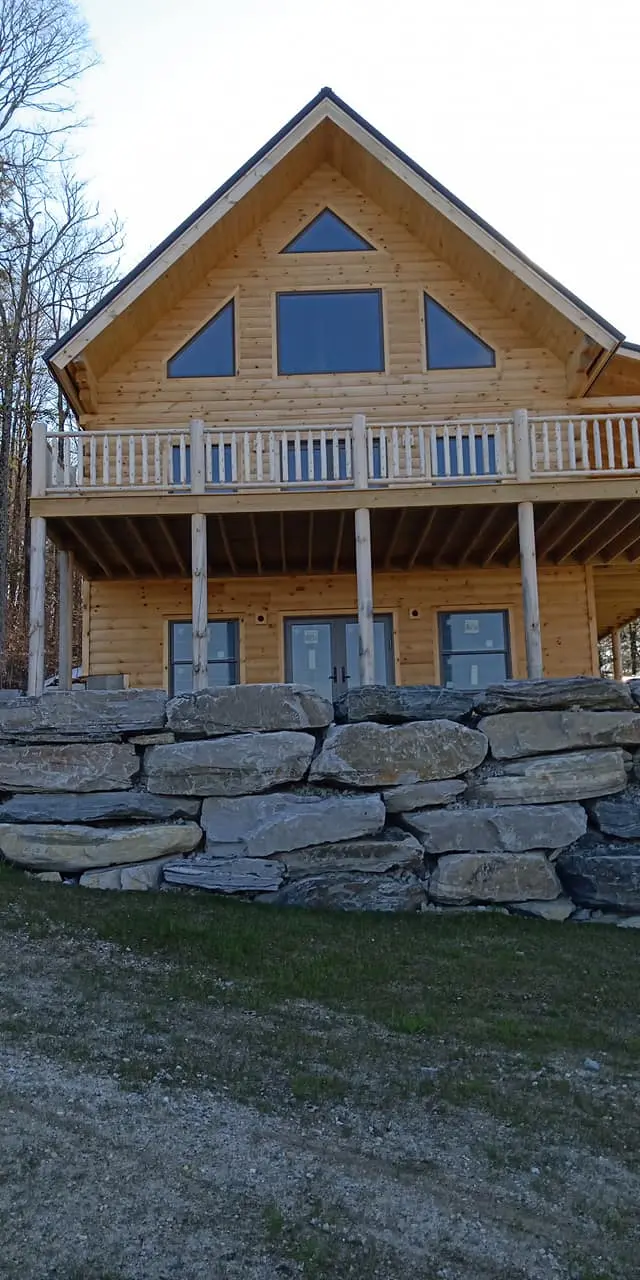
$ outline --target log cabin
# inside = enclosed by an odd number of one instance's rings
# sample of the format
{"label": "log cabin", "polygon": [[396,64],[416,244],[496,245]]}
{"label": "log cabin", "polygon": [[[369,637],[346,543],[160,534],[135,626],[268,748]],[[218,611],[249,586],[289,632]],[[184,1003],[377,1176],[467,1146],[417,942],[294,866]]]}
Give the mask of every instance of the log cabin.
{"label": "log cabin", "polygon": [[530,260],[327,88],[313,100],[47,352],[48,367],[75,412],[73,430],[35,429],[33,448],[29,691],[38,694],[44,681],[44,562],[46,537],[58,547],[60,590],[60,684],[71,683],[70,581],[74,568],[83,578],[83,672],[89,682],[165,688],[172,694],[213,684],[292,681],[310,684],[334,698],[358,683],[440,684],[471,689],[507,678],[598,673],[598,642],[640,612],[640,348]]}

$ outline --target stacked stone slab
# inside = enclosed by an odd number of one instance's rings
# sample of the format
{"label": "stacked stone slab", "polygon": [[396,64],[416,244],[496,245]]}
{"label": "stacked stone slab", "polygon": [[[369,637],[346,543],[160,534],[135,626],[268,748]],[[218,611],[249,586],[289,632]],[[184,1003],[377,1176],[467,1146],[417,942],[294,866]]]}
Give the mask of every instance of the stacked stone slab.
{"label": "stacked stone slab", "polygon": [[584,677],[571,680],[510,681],[473,696],[436,687],[353,689],[334,708],[312,689],[291,685],[243,685],[167,699],[161,691],[82,691],[0,699],[0,852],[8,861],[38,875],[101,889],[202,889],[282,905],[387,911],[500,909],[553,920],[602,918],[633,926],[640,909],[640,686]]}

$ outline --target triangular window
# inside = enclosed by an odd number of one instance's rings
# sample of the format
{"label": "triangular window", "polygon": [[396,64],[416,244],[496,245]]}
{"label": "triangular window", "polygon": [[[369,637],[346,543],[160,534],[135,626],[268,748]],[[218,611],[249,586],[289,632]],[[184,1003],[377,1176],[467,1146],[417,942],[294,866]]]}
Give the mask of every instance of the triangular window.
{"label": "triangular window", "polygon": [[425,294],[425,313],[427,364],[428,369],[455,369],[489,367],[495,367],[495,351],[441,305]]}
{"label": "triangular window", "polygon": [[328,208],[323,211],[296,236],[281,252],[288,253],[305,253],[347,251],[371,251],[374,247]]}
{"label": "triangular window", "polygon": [[169,378],[186,378],[234,376],[235,372],[235,328],[234,303],[231,299],[216,315],[167,362],[167,374]]}

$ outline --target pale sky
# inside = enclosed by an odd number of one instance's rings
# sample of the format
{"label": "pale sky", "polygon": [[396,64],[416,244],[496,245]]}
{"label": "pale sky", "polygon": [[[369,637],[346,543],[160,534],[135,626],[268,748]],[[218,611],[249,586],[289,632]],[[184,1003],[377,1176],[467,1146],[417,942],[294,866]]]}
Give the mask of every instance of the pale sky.
{"label": "pale sky", "polygon": [[640,341],[640,257],[637,246],[640,169],[640,0],[375,0],[79,0],[103,64],[83,80],[80,108],[92,120],[81,140],[80,168],[106,213],[115,208],[126,227],[125,269],[133,266],[326,84],[525,252],[635,341]]}

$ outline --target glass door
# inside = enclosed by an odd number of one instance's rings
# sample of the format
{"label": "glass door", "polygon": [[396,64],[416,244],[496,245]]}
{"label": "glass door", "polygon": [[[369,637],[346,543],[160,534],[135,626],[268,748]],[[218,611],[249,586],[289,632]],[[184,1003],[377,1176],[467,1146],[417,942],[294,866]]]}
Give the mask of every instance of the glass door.
{"label": "glass door", "polygon": [[[290,619],[285,621],[286,680],[291,682],[311,685],[331,701],[350,689],[359,686],[359,636],[357,619],[352,618],[333,618]],[[374,619],[374,658],[376,683],[385,684],[393,683],[393,636],[392,617],[382,614]]]}

